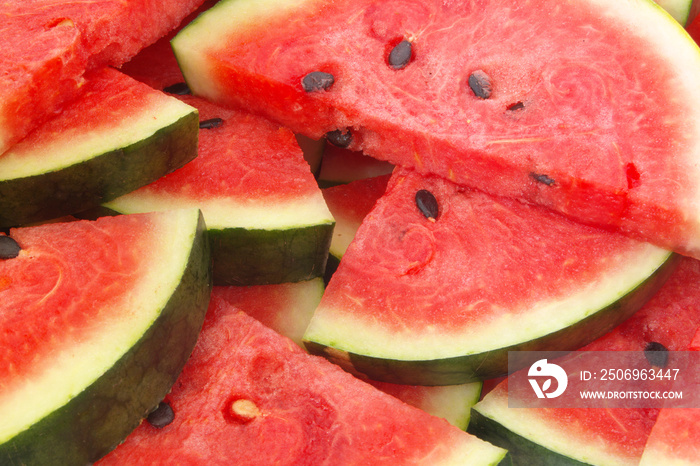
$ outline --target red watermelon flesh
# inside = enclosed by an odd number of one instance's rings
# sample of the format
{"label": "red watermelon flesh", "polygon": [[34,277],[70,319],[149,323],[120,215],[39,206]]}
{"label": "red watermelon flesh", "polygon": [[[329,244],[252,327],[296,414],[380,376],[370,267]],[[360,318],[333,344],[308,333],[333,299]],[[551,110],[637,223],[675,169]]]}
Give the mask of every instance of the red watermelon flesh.
{"label": "red watermelon flesh", "polygon": [[86,3],[61,0],[22,0],[2,3],[3,20],[0,24],[0,43],[4,44],[0,56],[0,129],[0,154],[78,95],[86,70],[106,65],[119,66],[140,50],[173,29],[189,14],[201,4],[202,0],[167,1],[145,0],[133,1],[103,0]]}
{"label": "red watermelon flesh", "polygon": [[[68,230],[62,223],[46,225],[40,229],[27,228],[12,230],[11,234],[24,250],[17,259],[2,261],[1,289],[3,312],[0,312],[0,347],[5,348],[0,355],[0,380],[9,382],[45,370],[45,366],[37,361],[51,362],[50,358],[57,350],[66,346],[66,341],[84,340],[91,330],[84,323],[95,317],[94,313],[99,311],[101,319],[110,319],[109,311],[120,311],[119,306],[115,306],[134,285],[150,262],[142,260],[152,254],[152,240],[146,232],[153,228],[148,219],[135,216],[107,222],[73,222]],[[18,308],[25,312],[9,312]]]}
{"label": "red watermelon flesh", "polygon": [[[647,441],[640,464],[642,466],[650,466],[664,464],[690,465],[695,464],[700,456],[700,417],[696,408],[685,409],[681,408],[663,408],[660,412],[656,422]],[[681,380],[673,386],[673,390],[682,390],[684,395],[695,395],[700,384],[700,378],[697,374],[697,368],[694,367],[696,374],[684,373]],[[700,351],[700,330],[698,330],[689,346],[688,351]]]}
{"label": "red watermelon flesh", "polygon": [[[258,204],[271,206],[278,202],[315,198],[322,204],[321,193],[304,159],[292,132],[263,118],[241,111],[224,108],[192,95],[176,95],[179,99],[197,108],[200,113],[200,123],[215,118],[223,119],[223,123],[210,130],[201,129],[198,155],[196,159],[179,170],[134,193],[135,196],[175,197],[179,196],[197,201],[210,200],[218,196],[227,197],[250,206]],[[166,38],[161,40],[144,50],[122,68],[125,73],[156,89],[166,89],[171,85],[185,82]]]}
{"label": "red watermelon flesh", "polygon": [[[384,195],[365,219],[332,278],[305,335],[305,341],[330,347],[329,354],[335,350],[373,357],[382,361],[433,361],[437,368],[427,371],[439,383],[437,367],[446,359],[494,351],[532,341],[543,341],[539,349],[574,349],[589,342],[617,324],[612,322],[583,331],[577,331],[546,343],[542,340],[617,300],[627,289],[604,290],[599,284],[616,286],[627,273],[644,271],[643,263],[659,254],[666,257],[667,252],[624,236],[576,223],[548,210],[525,205],[511,200],[494,198],[435,177],[423,176],[406,169],[396,169]],[[438,208],[430,219],[417,207],[416,196],[421,190],[433,194]],[[601,299],[598,304],[584,304],[588,298]],[[455,373],[468,370],[455,362]],[[619,323],[630,314],[621,313],[615,322]],[[502,373],[482,374],[481,378],[506,373],[501,367]],[[638,258],[641,262],[630,265],[631,258]],[[386,377],[377,372],[371,378]],[[583,314],[573,318],[573,310]],[[495,360],[495,352],[487,360]]]}
{"label": "red watermelon flesh", "polygon": [[[303,348],[302,336],[323,293],[323,281],[320,278],[304,282],[272,285],[215,287],[215,295],[254,318],[266,326],[290,339]],[[394,384],[365,380],[375,387],[407,403],[433,415],[444,418],[461,429],[466,429],[468,423],[470,408],[478,399],[481,392],[481,383],[434,387]]]}
{"label": "red watermelon flesh", "polygon": [[246,286],[215,286],[215,292],[220,298],[236,308],[241,310],[266,326],[290,339],[303,348],[302,337],[308,323],[323,293],[324,285],[320,277],[309,281],[268,285]]}
{"label": "red watermelon flesh", "polygon": [[[87,72],[78,97],[70,102],[65,108],[0,156],[3,169],[3,179],[11,179],[36,174],[32,167],[38,164],[36,158],[55,159],[55,170],[80,161],[80,157],[97,155],[88,150],[81,150],[86,146],[94,146],[91,140],[97,134],[104,135],[124,126],[123,122],[136,115],[141,115],[148,109],[152,109],[146,118],[153,119],[157,110],[168,108],[185,108],[181,103],[134,80],[113,68],[105,67]],[[116,144],[137,142],[128,134],[112,134]],[[149,121],[143,121],[143,127],[149,126]]]}
{"label": "red watermelon flesh", "polygon": [[145,422],[111,453],[97,463],[102,466],[113,464],[237,464],[241,465],[264,464],[313,465],[320,464],[426,464],[455,463],[486,464],[497,463],[505,453],[481,442],[447,423],[400,402],[354,378],[326,360],[306,354],[291,341],[272,331],[218,297],[214,293],[199,341],[191,358],[166,400],[174,411],[174,421],[160,430]]}
{"label": "red watermelon flesh", "polygon": [[[508,408],[508,381],[506,380],[491,391],[484,400],[489,399],[488,408],[477,405],[476,409],[489,417],[496,414],[494,419],[517,434],[527,438],[533,433],[538,436],[542,446],[592,464],[617,464],[637,464],[641,458],[646,442],[660,412],[660,408],[638,409],[615,408],[601,409],[563,408]],[[642,351],[650,341],[660,343],[671,351],[687,351],[700,324],[700,261],[684,258],[679,266],[658,293],[635,315],[607,334],[581,349],[581,351]],[[575,450],[566,450],[567,446]]]}
{"label": "red watermelon flesh", "polygon": [[323,195],[327,205],[336,221],[332,242],[330,248],[330,253],[339,258],[343,256],[365,217],[369,214],[378,199],[385,193],[391,175],[385,175],[369,178],[356,180],[346,184],[323,189]]}
{"label": "red watermelon flesh", "polygon": [[[300,132],[316,138],[329,131],[350,129],[354,139],[349,148],[495,194],[542,204],[584,222],[613,228],[687,254],[700,256],[699,173],[696,161],[700,152],[698,116],[700,52],[679,24],[647,0],[561,2],[557,0],[446,2],[301,1],[249,8],[254,1],[222,1],[175,37],[173,45],[193,92],[214,100],[260,111]],[[333,74],[335,83],[326,90],[306,93],[301,86],[303,77],[316,70]],[[401,70],[388,66],[387,55],[402,39],[412,43],[411,61]],[[484,72],[491,82],[491,95],[485,99],[476,96],[468,84],[470,74]]]}
{"label": "red watermelon flesh", "polygon": [[700,455],[700,420],[696,408],[665,408],[660,411],[657,420],[652,429],[647,442],[639,466],[672,465],[691,465],[696,464]]}

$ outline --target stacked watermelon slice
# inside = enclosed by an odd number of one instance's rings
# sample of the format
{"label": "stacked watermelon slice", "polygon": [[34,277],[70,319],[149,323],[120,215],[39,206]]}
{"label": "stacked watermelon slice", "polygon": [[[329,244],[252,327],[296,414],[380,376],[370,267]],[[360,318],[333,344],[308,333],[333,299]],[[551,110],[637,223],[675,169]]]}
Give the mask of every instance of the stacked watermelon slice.
{"label": "stacked watermelon slice", "polygon": [[[0,463],[82,464],[98,460],[141,424],[103,464],[231,464],[369,464],[498,464],[507,453],[513,461],[632,464],[693,456],[674,435],[680,422],[700,424],[693,411],[626,410],[616,413],[530,410],[528,426],[540,426],[533,436],[504,404],[507,379],[474,408],[469,434],[464,431],[484,380],[506,375],[508,351],[642,348],[651,341],[673,350],[692,348],[700,302],[693,284],[700,252],[700,130],[698,114],[700,51],[682,27],[696,16],[693,2],[508,0],[462,2],[349,0],[105,1],[89,6],[61,0],[6,1],[0,31],[5,43],[30,44],[0,52],[0,227],[12,229],[1,235],[0,307],[0,418],[12,420],[0,429]],[[382,174],[321,191],[319,187]],[[64,233],[71,241],[51,240]]]}

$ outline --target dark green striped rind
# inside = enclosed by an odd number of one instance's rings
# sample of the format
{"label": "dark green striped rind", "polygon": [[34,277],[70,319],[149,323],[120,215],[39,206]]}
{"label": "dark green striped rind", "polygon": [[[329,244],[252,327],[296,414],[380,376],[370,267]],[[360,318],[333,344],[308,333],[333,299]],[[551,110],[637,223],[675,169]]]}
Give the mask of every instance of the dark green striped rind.
{"label": "dark green striped rind", "polygon": [[309,226],[265,230],[261,229],[233,228],[209,229],[212,248],[214,279],[215,285],[261,285],[303,281],[323,276],[325,269],[334,226],[333,221]]}
{"label": "dark green striped rind", "polygon": [[499,423],[483,415],[473,407],[467,432],[504,449],[508,450],[508,464],[528,466],[532,465],[545,466],[589,466],[588,463],[583,463],[571,458],[552,451],[510,431]]}
{"label": "dark green striped rind", "polygon": [[[608,332],[628,318],[648,301],[666,281],[679,261],[680,255],[670,252],[667,260],[645,280],[615,302],[584,319],[553,333],[514,345],[484,352],[449,358],[426,360],[407,360],[385,359],[338,349],[304,339],[304,344],[309,352],[323,356],[353,373],[361,373],[374,380],[409,385],[451,385],[489,379],[505,375],[508,371],[508,351],[568,351],[580,348]],[[523,361],[523,367],[533,361]]]}
{"label": "dark green striped rind", "polygon": [[164,397],[168,393],[194,348],[208,305],[211,292],[211,256],[204,220],[200,213],[196,236],[181,281],[153,324],[122,358],[98,379],[66,404],[0,446],[0,465],[83,466],[95,461],[116,447]]}
{"label": "dark green striped rind", "polygon": [[12,179],[0,179],[0,228],[30,224],[69,215],[94,207],[146,185],[186,164],[197,156],[197,149],[199,117],[196,109],[173,123],[160,129],[148,137],[125,147],[99,154],[88,160],[57,170],[49,170],[37,175]]}

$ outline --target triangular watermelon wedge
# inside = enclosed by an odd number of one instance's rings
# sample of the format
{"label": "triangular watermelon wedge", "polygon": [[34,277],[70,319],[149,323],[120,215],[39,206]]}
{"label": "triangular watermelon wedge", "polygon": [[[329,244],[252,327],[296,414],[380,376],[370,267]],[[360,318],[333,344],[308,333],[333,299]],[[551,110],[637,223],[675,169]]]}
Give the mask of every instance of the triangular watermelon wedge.
{"label": "triangular watermelon wedge", "polygon": [[49,224],[10,230],[9,238],[2,235],[3,245],[13,241],[22,248],[14,258],[4,253],[0,265],[0,438],[0,464],[87,464],[96,460],[122,441],[159,402],[170,389],[193,349],[207,308],[211,291],[211,260],[203,218],[198,209],[185,210]]}
{"label": "triangular watermelon wedge", "polygon": [[[586,223],[604,226],[700,258],[700,109],[696,104],[700,99],[700,51],[682,27],[658,6],[647,0],[585,0],[563,3],[558,0],[465,2],[286,1],[224,0],[200,16],[174,38],[173,46],[191,90],[212,100],[261,112],[301,133],[315,138],[336,130],[349,135],[349,148],[494,194],[543,205]],[[390,54],[400,44],[406,63],[390,62]]]}
{"label": "triangular watermelon wedge", "polygon": [[[276,285],[215,287],[214,292],[218,297],[254,318],[273,330],[290,339],[303,348],[302,336],[322,296],[324,286],[321,278],[295,283],[285,283]],[[362,379],[367,383],[411,405],[421,409],[435,416],[441,417],[463,430],[467,428],[471,408],[480,398],[482,384],[477,382],[468,384],[429,387],[425,386],[405,385],[377,382],[370,379]]]}
{"label": "triangular watermelon wedge", "polygon": [[59,113],[0,155],[0,227],[6,227],[41,222],[89,209],[141,187],[179,168],[197,156],[198,114],[195,108],[133,79],[112,68],[106,67],[86,73],[79,97],[73,100]]}
{"label": "triangular watermelon wedge", "polygon": [[159,429],[145,422],[116,449],[100,461],[98,465],[162,465],[175,464],[300,465],[339,464],[346,465],[447,464],[496,465],[507,453],[465,433],[444,420],[429,415],[367,385],[324,359],[307,354],[290,340],[279,335],[217,296],[214,292],[200,338],[189,362],[166,400],[175,415],[171,422]]}
{"label": "triangular watermelon wedge", "polygon": [[363,222],[333,276],[303,338],[311,352],[325,355],[350,370],[367,374],[370,378],[397,383],[435,385],[461,383],[503,375],[508,371],[507,351],[573,350],[606,333],[637,310],[656,292],[673,268],[676,255],[622,235],[582,225],[550,211],[507,199],[495,198],[436,177],[423,176],[406,169],[396,169],[386,191]]}
{"label": "triangular watermelon wedge", "polygon": [[0,25],[0,41],[3,45],[0,56],[0,154],[52,116],[77,95],[84,81],[83,76],[86,71],[107,65],[119,66],[140,50],[174,28],[204,0],[169,0],[165,1],[141,0],[126,1],[110,0],[89,3],[52,0],[22,0],[2,3],[2,21]]}

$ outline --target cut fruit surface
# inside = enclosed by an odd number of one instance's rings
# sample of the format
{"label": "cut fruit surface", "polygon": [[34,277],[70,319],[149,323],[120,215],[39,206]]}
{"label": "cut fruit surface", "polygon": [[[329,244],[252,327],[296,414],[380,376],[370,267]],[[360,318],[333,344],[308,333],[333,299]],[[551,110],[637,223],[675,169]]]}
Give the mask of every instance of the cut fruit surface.
{"label": "cut fruit surface", "polygon": [[[293,133],[263,118],[239,111],[227,109],[189,95],[177,95],[178,99],[199,109],[200,123],[198,157],[186,166],[144,187],[105,204],[108,208],[124,213],[143,212],[196,206],[203,211],[211,238],[215,285],[258,285],[310,280],[323,274],[334,224],[334,220],[297,143]],[[172,90],[171,86],[183,80],[167,40],[161,40],[141,53],[124,67],[126,73],[157,89]]]}
{"label": "cut fruit surface", "polygon": [[625,320],[655,293],[673,268],[675,256],[667,251],[617,234],[579,224],[550,211],[468,190],[444,180],[397,168],[384,195],[363,222],[335,272],[304,336],[309,351],[327,356],[348,369],[367,374],[370,378],[398,383],[434,385],[460,383],[502,375],[507,372],[507,352],[514,350],[571,350],[583,346]]}
{"label": "cut fruit surface", "polygon": [[324,290],[324,285],[321,278],[316,278],[308,281],[270,285],[248,286],[235,286],[215,287],[215,292],[218,297],[254,318],[266,326],[290,339],[303,348],[302,337],[315,308],[318,306]]}
{"label": "cut fruit surface", "polygon": [[100,466],[111,464],[161,464],[184,463],[229,464],[232,460],[241,465],[265,464],[302,465],[331,464],[357,465],[374,464],[455,464],[488,465],[497,464],[507,453],[469,435],[446,422],[405,404],[356,379],[322,358],[308,355],[291,341],[266,328],[249,316],[223,301],[214,294],[199,342],[189,362],[166,400],[174,411],[174,421],[160,430],[144,423],[118,448],[100,462]]}
{"label": "cut fruit surface", "polygon": [[339,260],[344,254],[364,219],[374,206],[377,200],[384,194],[390,175],[384,175],[371,178],[356,180],[347,184],[325,188],[323,192],[324,199],[336,222],[330,247],[329,253]]}
{"label": "cut fruit surface", "polygon": [[[656,5],[646,0],[560,2],[556,0],[451,2],[289,1],[283,2],[222,1],[184,28],[171,42],[192,91],[217,102],[244,107],[266,115],[307,136],[318,137],[334,130],[351,131],[349,148],[494,194],[540,204],[583,222],[611,228],[679,252],[700,257],[700,121],[699,50],[681,26]],[[388,65],[388,53],[403,39],[411,44],[410,62],[399,70]],[[316,71],[333,75],[316,88],[304,88],[303,79]]]}
{"label": "cut fruit surface", "polygon": [[[538,464],[639,464],[647,440],[661,408],[632,409],[627,408],[508,408],[508,401],[508,381],[499,385],[474,407],[469,431],[509,450],[515,463],[530,464],[534,461]],[[581,349],[581,351],[644,351],[651,342],[672,351],[687,351],[700,324],[700,261],[683,257],[681,263],[658,293],[640,310],[629,319],[609,333]],[[672,464],[663,462],[655,464]]]}
{"label": "cut fruit surface", "polygon": [[[322,279],[318,278],[304,282],[279,284],[275,285],[215,287],[214,293],[229,304],[244,312],[273,330],[290,339],[303,348],[302,336],[322,296],[324,287]],[[376,388],[428,413],[444,419],[463,430],[467,428],[471,407],[478,401],[481,391],[481,383],[430,387],[402,385],[365,380]]]}
{"label": "cut fruit surface", "polygon": [[197,156],[198,115],[196,109],[132,79],[116,70],[105,68],[88,74],[80,96],[52,119],[0,156],[0,226],[5,227],[43,221],[74,213],[93,207],[138,188],[180,167]]}
{"label": "cut fruit surface", "polygon": [[1,290],[0,345],[3,349],[0,359],[0,464],[85,464],[98,459],[126,437],[169,390],[190,355],[203,321],[211,290],[210,256],[201,212],[195,209],[161,213],[113,217],[98,220],[51,224],[10,230],[10,235],[22,249],[17,257],[0,261]]}
{"label": "cut fruit surface", "polygon": [[25,0],[2,2],[3,21],[0,25],[0,43],[5,44],[0,52],[0,127],[0,154],[50,118],[66,104],[79,95],[86,71],[108,65],[118,66],[176,26],[203,1],[201,0],[132,0],[127,2],[118,0],[105,0],[90,3],[89,8],[82,2],[55,0]]}

